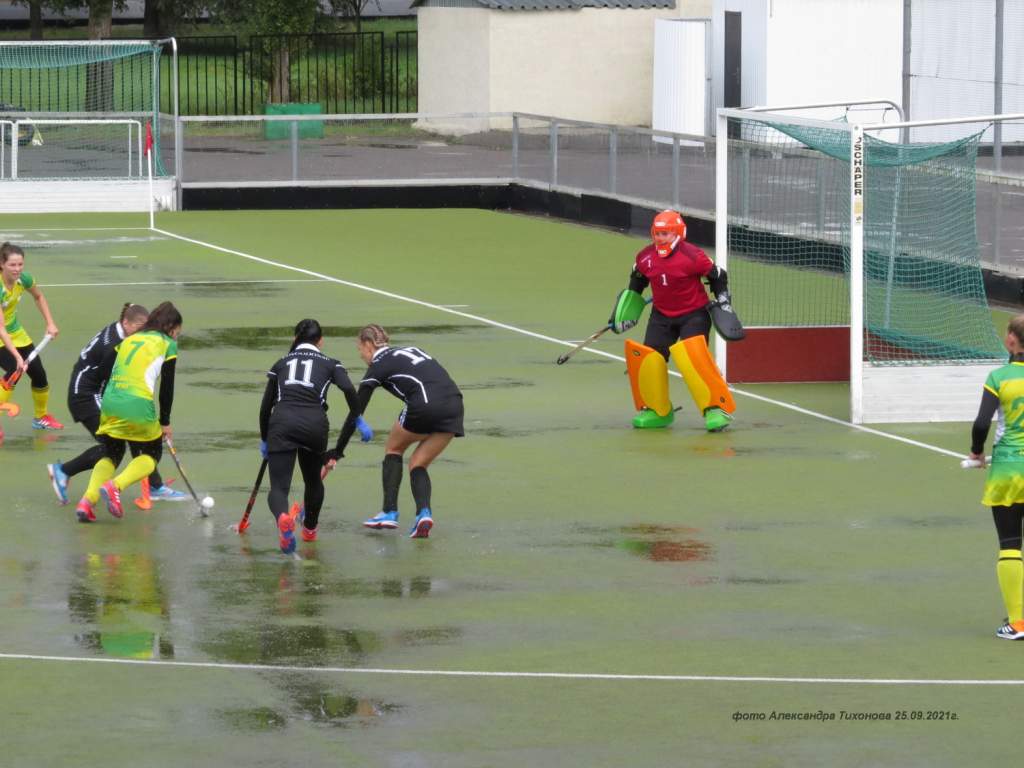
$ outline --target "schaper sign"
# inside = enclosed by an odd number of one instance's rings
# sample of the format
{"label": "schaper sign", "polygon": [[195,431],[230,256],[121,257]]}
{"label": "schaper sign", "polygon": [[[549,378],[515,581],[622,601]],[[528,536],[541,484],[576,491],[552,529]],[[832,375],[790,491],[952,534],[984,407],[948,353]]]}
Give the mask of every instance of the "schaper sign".
{"label": "schaper sign", "polygon": [[864,143],[864,134],[860,131],[855,131],[852,155],[853,181],[853,214],[855,223],[859,224],[863,223]]}

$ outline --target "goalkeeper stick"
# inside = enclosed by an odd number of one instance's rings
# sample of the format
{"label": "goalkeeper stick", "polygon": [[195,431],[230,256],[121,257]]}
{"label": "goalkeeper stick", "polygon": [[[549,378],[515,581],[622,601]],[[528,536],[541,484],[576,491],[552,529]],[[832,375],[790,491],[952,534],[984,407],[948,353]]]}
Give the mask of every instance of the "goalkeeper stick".
{"label": "goalkeeper stick", "polygon": [[613,327],[610,323],[599,330],[578,344],[572,349],[558,358],[556,364],[561,365],[568,361],[574,355],[579,351],[596,340]]}
{"label": "goalkeeper stick", "polygon": [[244,533],[249,526],[249,519],[257,498],[258,494],[268,463],[267,459],[263,459],[260,466],[252,491],[240,522],[236,525],[231,526],[232,530],[240,534]]}
{"label": "goalkeeper stick", "polygon": [[192,497],[201,516],[208,517],[208,512],[203,506],[186,475],[184,471],[174,447],[172,441],[169,437],[165,437],[165,441],[181,477],[184,481]]}
{"label": "goalkeeper stick", "polygon": [[[9,391],[13,389],[24,373],[24,369],[15,370],[15,371],[0,381],[0,386]],[[38,346],[34,348],[25,360],[26,368],[40,353],[45,346],[52,340],[53,336],[48,334],[43,337]]]}

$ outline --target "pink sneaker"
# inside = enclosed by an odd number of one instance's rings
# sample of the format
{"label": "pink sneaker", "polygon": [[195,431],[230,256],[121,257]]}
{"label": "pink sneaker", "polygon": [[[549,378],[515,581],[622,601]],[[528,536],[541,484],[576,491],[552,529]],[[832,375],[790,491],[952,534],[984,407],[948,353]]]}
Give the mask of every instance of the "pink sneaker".
{"label": "pink sneaker", "polygon": [[64,429],[64,425],[57,421],[53,415],[49,414],[45,414],[44,416],[32,420],[31,425],[33,429],[42,430],[60,430]]}
{"label": "pink sneaker", "polygon": [[301,532],[301,537],[304,542],[312,542],[317,540],[317,528],[309,529],[303,526]]}
{"label": "pink sneaker", "polygon": [[96,521],[96,517],[94,513],[94,505],[85,498],[83,497],[79,502],[76,509],[76,515],[79,522],[84,523],[88,523]]}
{"label": "pink sneaker", "polygon": [[100,494],[105,499],[109,513],[117,518],[122,518],[124,514],[124,510],[121,501],[121,491],[112,480],[103,484],[100,489]]}

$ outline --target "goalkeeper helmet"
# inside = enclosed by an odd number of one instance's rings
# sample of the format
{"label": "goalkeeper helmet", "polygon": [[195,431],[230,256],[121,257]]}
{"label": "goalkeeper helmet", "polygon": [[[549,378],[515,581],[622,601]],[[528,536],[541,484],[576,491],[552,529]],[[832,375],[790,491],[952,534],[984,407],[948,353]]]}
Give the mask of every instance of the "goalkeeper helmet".
{"label": "goalkeeper helmet", "polygon": [[651,228],[651,236],[659,255],[664,258],[668,256],[680,241],[686,240],[686,225],[682,217],[678,212],[671,210],[665,210],[655,216]]}

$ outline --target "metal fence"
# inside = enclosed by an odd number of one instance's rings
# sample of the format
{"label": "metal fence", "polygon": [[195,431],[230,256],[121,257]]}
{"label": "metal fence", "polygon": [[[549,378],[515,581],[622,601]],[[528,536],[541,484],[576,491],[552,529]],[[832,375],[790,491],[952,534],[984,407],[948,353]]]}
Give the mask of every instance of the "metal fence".
{"label": "metal fence", "polygon": [[[181,118],[174,140],[163,138],[164,163],[185,187],[313,185],[391,185],[491,183],[517,183],[566,192],[599,194],[654,208],[675,207],[690,215],[713,219],[715,196],[715,138],[517,113],[439,115],[395,114],[224,117],[202,116]],[[1000,271],[1024,274],[1024,233],[1019,226],[1024,206],[1024,177],[978,170],[977,226],[983,264]]]}
{"label": "metal fence", "polygon": [[[177,37],[178,55],[179,109],[182,115],[260,115],[268,103],[297,103],[318,104],[322,113],[347,114],[415,111],[417,107],[418,68],[416,31],[401,31],[390,35],[374,32],[291,35],[254,35],[244,42],[234,35]],[[173,112],[170,75],[173,59],[167,54],[161,58],[161,112]]]}

